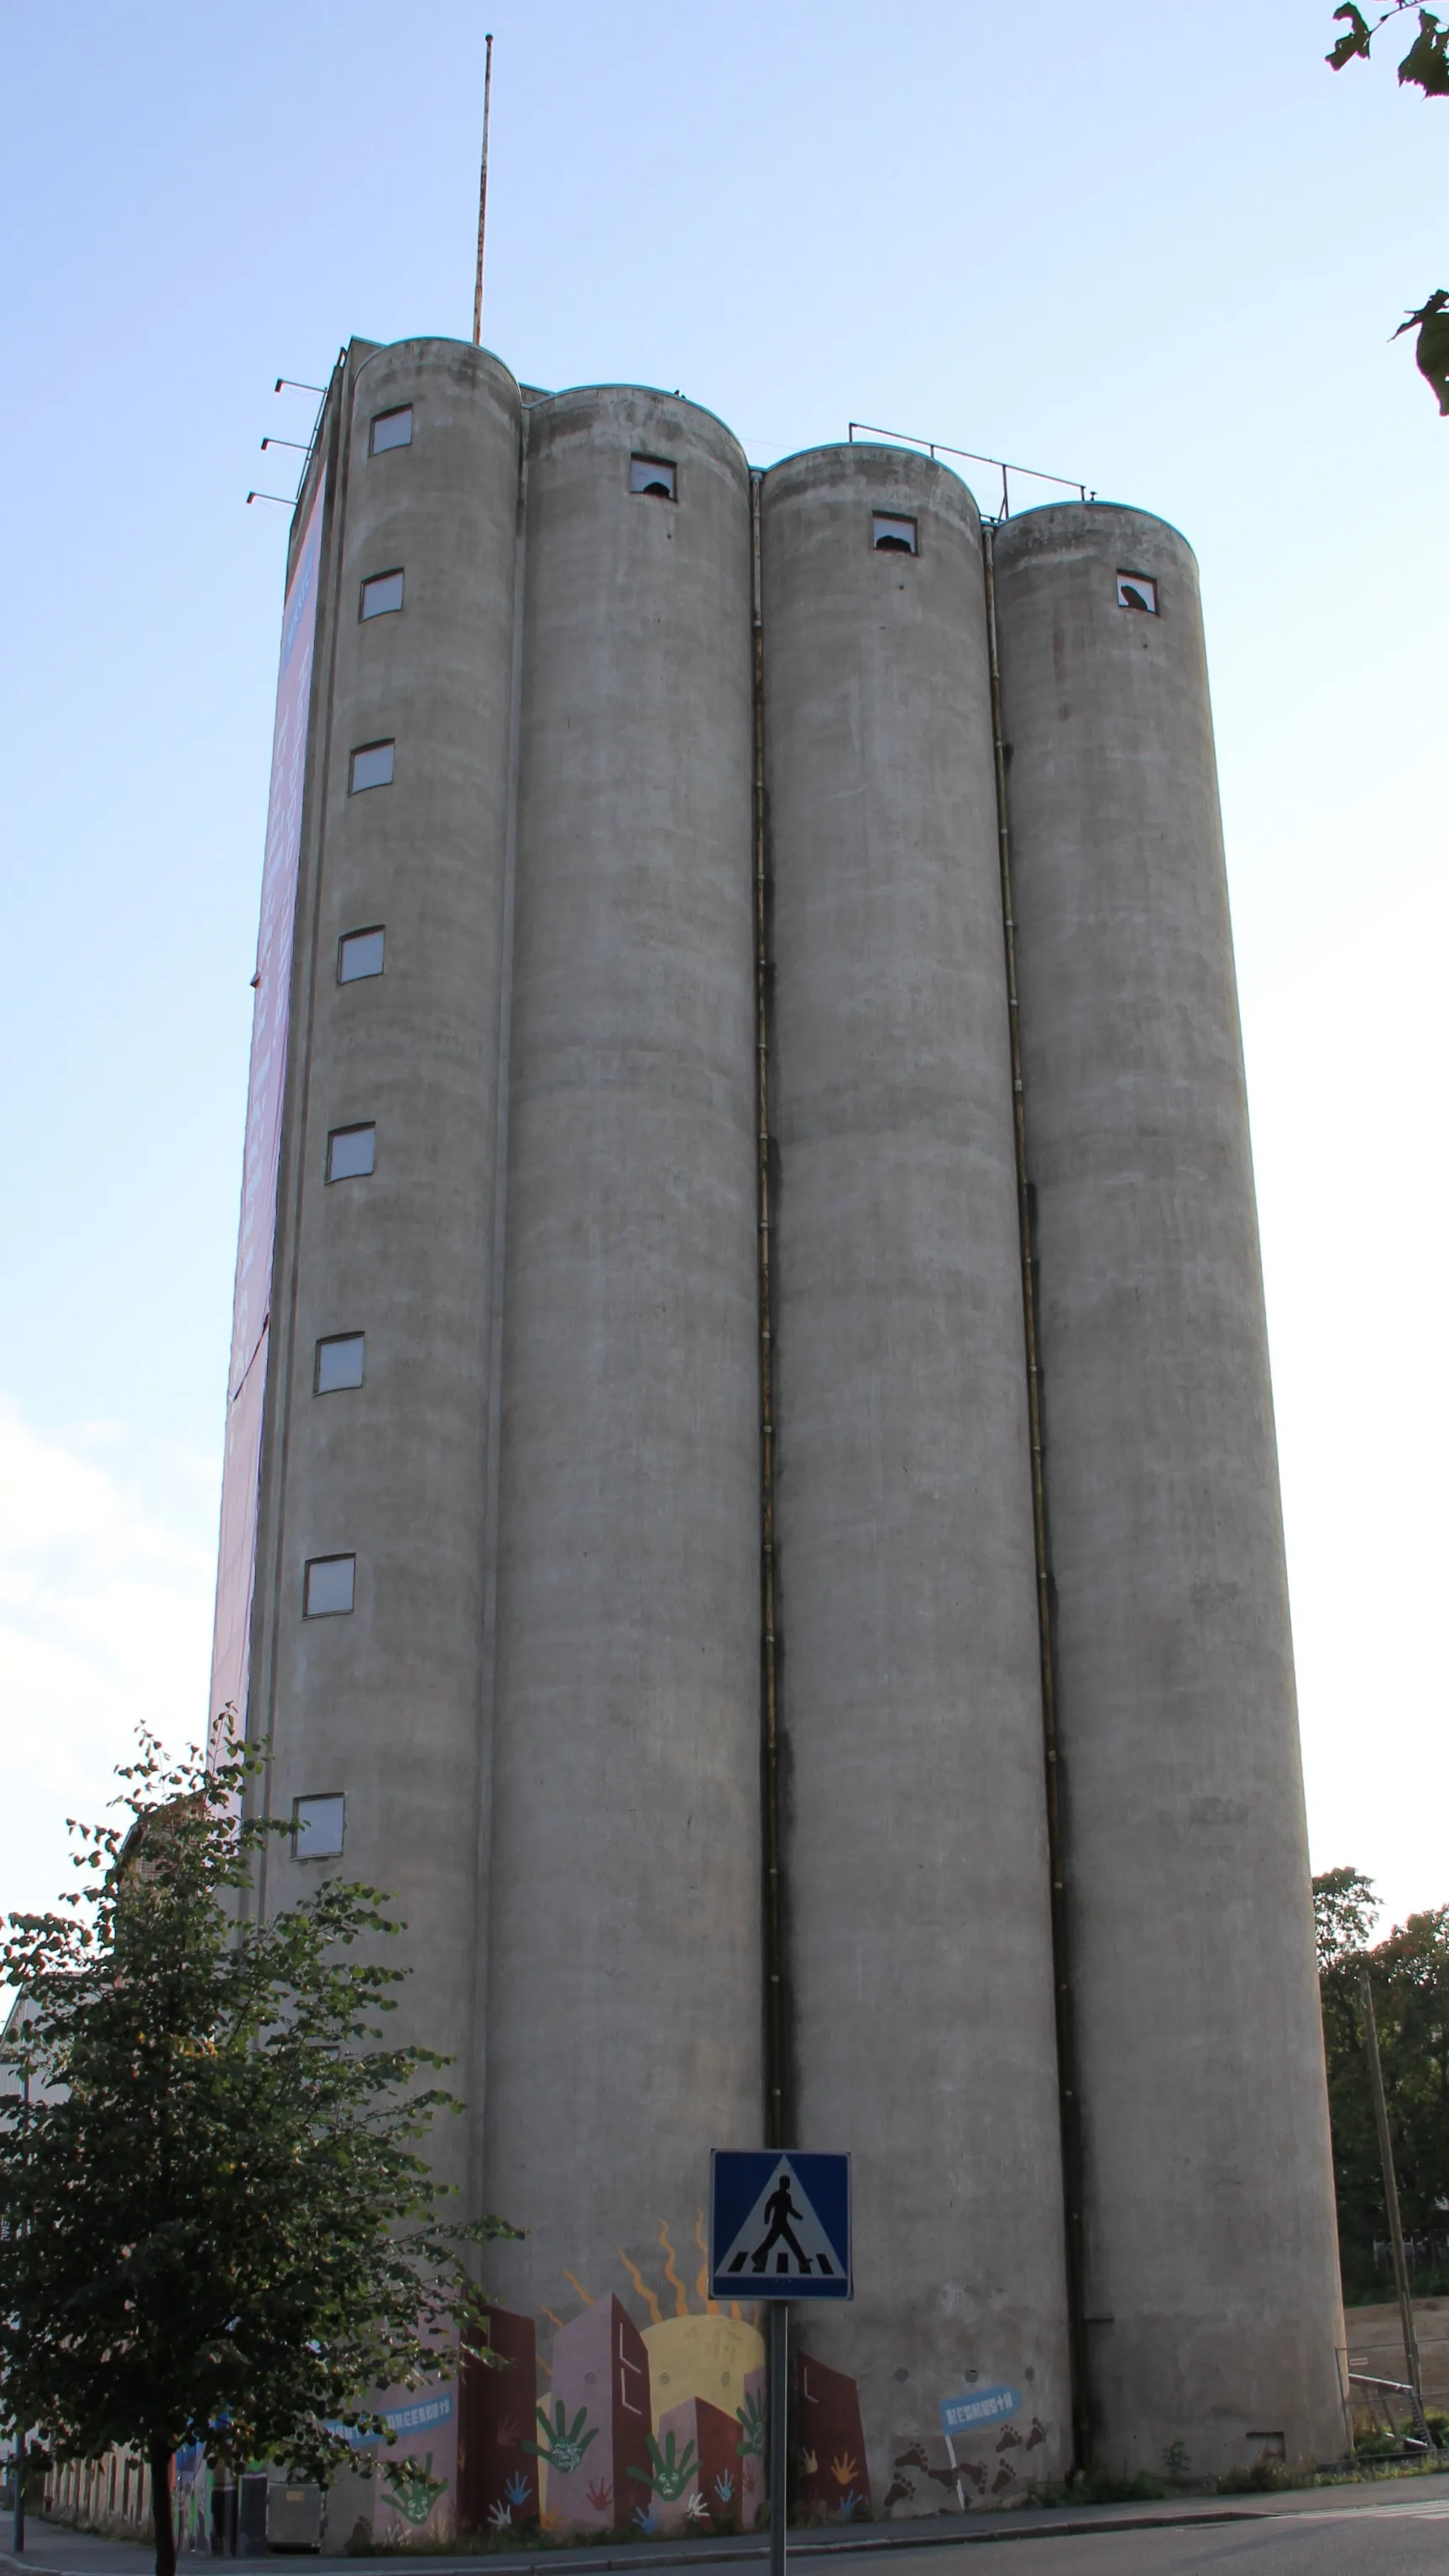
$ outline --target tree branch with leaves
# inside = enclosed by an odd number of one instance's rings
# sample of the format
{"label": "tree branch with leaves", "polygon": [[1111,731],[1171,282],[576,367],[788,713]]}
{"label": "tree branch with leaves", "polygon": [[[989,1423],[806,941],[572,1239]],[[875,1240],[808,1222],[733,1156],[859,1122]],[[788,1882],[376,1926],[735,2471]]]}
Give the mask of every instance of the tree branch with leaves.
{"label": "tree branch with leaves", "polygon": [[[1325,60],[1336,72],[1356,60],[1370,60],[1373,41],[1387,25],[1414,10],[1418,20],[1418,33],[1397,67],[1400,86],[1417,86],[1426,97],[1449,97],[1449,29],[1433,12],[1416,6],[1416,0],[1396,0],[1371,23],[1354,4],[1335,9],[1334,22],[1345,22],[1345,33],[1337,39]],[[1417,329],[1416,363],[1438,399],[1441,415],[1449,415],[1449,290],[1438,289],[1396,329],[1393,339]]]}
{"label": "tree branch with leaves", "polygon": [[246,1913],[255,1857],[278,1822],[244,1813],[244,1794],[260,1758],[228,1741],[211,1767],[199,1753],[172,1763],[144,1732],[136,1761],[120,1769],[119,1821],[73,1827],[83,1882],[54,1914],[10,1917],[0,1973],[22,1998],[4,2049],[0,2120],[0,2403],[11,2421],[35,2427],[55,2460],[96,2459],[114,2444],[139,2450],[151,2464],[158,2576],[174,2576],[176,2538],[169,2503],[175,2452],[197,2442],[220,2467],[276,2457],[294,2474],[326,2478],[366,2437],[388,2438],[377,2395],[452,2374],[460,2348],[488,2361],[487,2302],[474,2277],[477,2247],[518,2233],[496,2217],[454,2220],[422,2149],[437,2119],[462,2109],[432,2078],[448,2063],[428,2048],[379,2044],[405,1972],[381,1955],[400,1931],[379,1891],[334,1876],[301,1901],[258,1921]]}

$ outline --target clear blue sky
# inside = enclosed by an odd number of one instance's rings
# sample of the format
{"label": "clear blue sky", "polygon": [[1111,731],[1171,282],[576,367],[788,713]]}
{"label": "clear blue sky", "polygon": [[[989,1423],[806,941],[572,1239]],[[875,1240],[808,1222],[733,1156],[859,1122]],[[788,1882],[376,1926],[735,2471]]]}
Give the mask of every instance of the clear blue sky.
{"label": "clear blue sky", "polygon": [[[1443,1104],[1445,509],[1449,432],[1390,329],[1448,275],[1449,105],[1396,89],[1392,62],[1329,74],[1330,0],[1230,10],[1122,0],[1113,8],[803,0],[604,8],[576,0],[489,0],[497,43],[486,339],[521,377],[550,386],[608,377],[678,386],[735,425],[757,461],[843,433],[851,415],[1049,466],[1179,523],[1202,560],[1265,1239],[1315,1858],[1373,1871],[1392,1911],[1449,1899],[1449,1858],[1430,1781],[1444,1742]],[[138,1713],[179,1741],[202,1724],[255,925],[286,515],[242,496],[292,486],[260,436],[307,437],[312,398],[271,394],[279,372],[320,382],[348,334],[469,333],[484,14],[455,0],[18,6],[0,12],[7,285],[4,1071],[7,1254],[0,1268],[0,1904],[48,1902],[64,1874],[64,1813],[93,1812]]]}

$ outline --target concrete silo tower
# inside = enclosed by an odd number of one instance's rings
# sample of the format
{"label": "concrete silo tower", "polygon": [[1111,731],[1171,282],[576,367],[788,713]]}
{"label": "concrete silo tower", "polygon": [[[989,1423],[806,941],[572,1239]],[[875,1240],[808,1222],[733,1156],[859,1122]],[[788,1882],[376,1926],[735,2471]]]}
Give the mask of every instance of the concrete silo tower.
{"label": "concrete silo tower", "polygon": [[[1149,2466],[1179,2436],[1201,2469],[1338,2447],[1333,2240],[1262,1310],[1201,641],[1190,555],[1158,522],[1073,504],[985,533],[966,485],[938,462],[888,447],[821,448],[754,475],[723,424],[680,397],[615,386],[536,395],[471,346],[427,339],[345,352],[325,403],[293,534],[267,862],[224,1499],[215,1686],[270,1752],[265,1795],[295,1832],[268,1861],[267,1907],[340,1867],[395,1894],[413,1970],[399,2027],[451,2053],[467,2113],[439,2141],[449,2180],[529,2231],[493,2264],[502,2371],[397,2412],[412,2529],[700,2530],[758,2517],[764,2348],[755,2311],[706,2298],[701,2227],[710,2147],[768,2142],[853,2150],[858,2299],[800,2331],[801,2509],[851,2519],[1009,2502],[1082,2455]],[[1019,1009],[1009,990],[1001,890],[1014,870]],[[940,2407],[976,2393],[980,2429],[952,2446]],[[387,2536],[395,2487],[348,2503]]]}
{"label": "concrete silo tower", "polygon": [[1336,2246],[1284,1555],[1246,1102],[1196,564],[1176,530],[1133,510],[1065,505],[1031,511],[998,532],[994,548],[1028,1152],[1032,1188],[1060,1728],[1066,1774],[1071,1959],[1083,2120],[1084,2315],[1096,2436],[1107,2458],[1149,2468],[1180,2438],[1201,2472],[1239,2464],[1258,2435],[1290,2456],[1330,2456],[1342,2441]]}
{"label": "concrete silo tower", "polygon": [[891,448],[846,445],[790,458],[764,478],[762,520],[765,741],[774,901],[773,1121],[778,1142],[775,1296],[781,1712],[787,1763],[786,1887],[795,2127],[804,2139],[850,2141],[860,2237],[890,2251],[811,2341],[858,2376],[886,2493],[903,2457],[939,2430],[938,2406],[969,2348],[1049,2432],[1037,2473],[1063,2474],[1070,2419],[1037,1631],[1010,1077],[980,520],[966,487],[941,464]]}
{"label": "concrete silo tower", "polygon": [[753,2144],[760,2117],[758,1456],[751,833],[750,529],[747,463],[730,433],[693,405],[624,388],[540,400],[529,412],[510,1099],[486,2073],[486,2187],[493,2206],[527,2213],[528,2243],[499,2257],[497,2280],[510,2304],[534,2310],[618,2267],[618,2245],[693,2218],[712,2144]]}

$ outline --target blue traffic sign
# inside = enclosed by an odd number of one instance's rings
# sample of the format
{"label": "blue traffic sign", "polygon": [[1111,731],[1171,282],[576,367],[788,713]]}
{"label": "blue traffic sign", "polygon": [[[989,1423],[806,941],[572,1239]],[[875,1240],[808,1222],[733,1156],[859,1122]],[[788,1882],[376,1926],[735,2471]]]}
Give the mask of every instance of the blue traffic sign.
{"label": "blue traffic sign", "polygon": [[714,2151],[711,2166],[710,2292],[715,2299],[849,2299],[851,2295],[850,2160],[848,2154],[754,2151]]}

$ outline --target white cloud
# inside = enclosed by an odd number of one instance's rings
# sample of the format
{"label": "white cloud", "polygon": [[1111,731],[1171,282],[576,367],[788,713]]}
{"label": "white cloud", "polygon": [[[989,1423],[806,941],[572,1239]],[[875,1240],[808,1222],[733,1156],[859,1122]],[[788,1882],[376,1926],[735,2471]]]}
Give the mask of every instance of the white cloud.
{"label": "white cloud", "polygon": [[96,1819],[114,1791],[113,1766],[129,1752],[139,1720],[175,1747],[197,1739],[205,1723],[215,1552],[216,1479],[187,1460],[167,1459],[142,1482],[138,1443],[117,1425],[41,1429],[0,1396],[0,1742],[6,1791],[0,1806],[0,1911],[45,1909],[70,1882],[67,1815]]}

